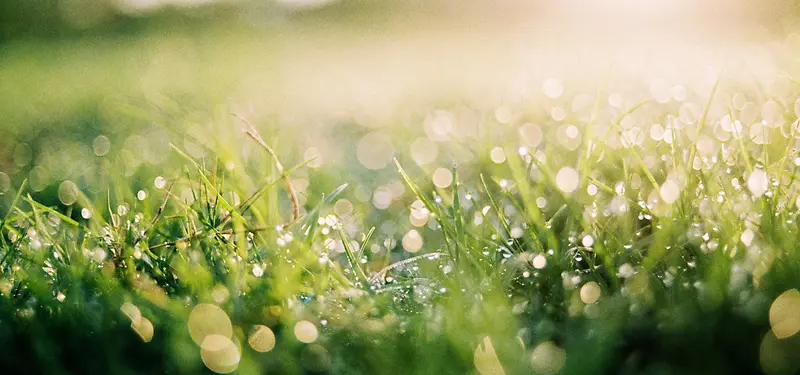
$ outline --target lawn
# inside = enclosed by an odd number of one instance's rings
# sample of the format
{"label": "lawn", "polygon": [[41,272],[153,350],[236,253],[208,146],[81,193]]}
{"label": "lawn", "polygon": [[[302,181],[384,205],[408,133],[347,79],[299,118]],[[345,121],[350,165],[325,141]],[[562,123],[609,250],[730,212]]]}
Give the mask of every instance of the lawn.
{"label": "lawn", "polygon": [[235,11],[220,20],[171,12],[131,20],[118,29],[21,38],[0,43],[0,327],[0,372],[11,374],[229,374],[794,374],[800,371],[800,180],[800,35],[764,32],[751,40],[694,39],[689,45],[676,35],[645,45],[635,37],[591,46],[573,34],[560,46],[548,38],[526,39],[551,26],[522,32],[495,19],[479,31],[423,19],[398,24],[389,16],[312,13],[263,24],[248,23]]}

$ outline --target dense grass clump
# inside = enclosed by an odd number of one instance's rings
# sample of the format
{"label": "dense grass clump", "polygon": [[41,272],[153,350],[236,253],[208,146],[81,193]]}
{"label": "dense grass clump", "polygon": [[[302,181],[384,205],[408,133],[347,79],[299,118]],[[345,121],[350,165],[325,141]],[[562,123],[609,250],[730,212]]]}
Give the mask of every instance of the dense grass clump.
{"label": "dense grass clump", "polygon": [[[660,93],[643,90],[565,94],[558,81],[546,81],[544,95],[534,108],[525,102],[503,105],[491,111],[448,106],[423,115],[424,131],[408,130],[387,141],[384,134],[341,125],[335,129],[363,142],[339,156],[369,169],[320,165],[314,156],[304,160],[269,123],[250,125],[244,117],[218,116],[206,134],[194,132],[169,145],[160,167],[131,165],[131,148],[103,166],[105,186],[87,178],[31,191],[23,181],[0,221],[0,367],[11,373],[275,373],[421,374],[612,373],[632,374],[795,373],[800,367],[800,293],[799,213],[797,88],[786,89],[784,97],[767,97],[723,78],[687,94],[681,85],[663,101]],[[473,111],[474,128],[451,127],[465,111]],[[388,151],[370,145],[397,144],[413,143],[409,153]],[[263,139],[256,128],[274,131]],[[243,134],[230,135],[244,123]],[[439,163],[445,156],[457,164]]]}

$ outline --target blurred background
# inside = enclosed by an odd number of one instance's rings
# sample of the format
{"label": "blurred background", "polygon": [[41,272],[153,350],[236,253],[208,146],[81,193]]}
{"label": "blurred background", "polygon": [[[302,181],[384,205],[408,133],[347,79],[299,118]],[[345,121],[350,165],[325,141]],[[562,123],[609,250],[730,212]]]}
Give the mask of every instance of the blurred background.
{"label": "blurred background", "polygon": [[[364,169],[385,170],[392,155],[419,154],[427,143],[442,142],[429,132],[442,108],[456,108],[439,117],[456,119],[452,139],[467,145],[483,141],[479,120],[507,104],[524,106],[542,97],[542,81],[556,79],[556,89],[594,94],[600,84],[624,90],[663,77],[682,84],[695,97],[705,96],[722,68],[732,76],[771,87],[772,78],[785,71],[781,60],[792,60],[800,39],[792,33],[800,7],[795,1],[654,1],[650,0],[472,1],[283,0],[279,1],[195,0],[7,0],[0,2],[0,209],[8,203],[15,188],[27,177],[31,190],[53,197],[60,182],[70,179],[93,195],[107,190],[111,171],[132,179],[144,167],[159,175],[173,141],[196,157],[206,157],[230,133],[230,144],[243,137],[229,112],[237,112],[267,130],[267,137],[294,164],[316,156],[315,166],[363,180]],[[364,138],[390,152],[377,163],[360,160],[354,146]],[[443,151],[432,157],[445,164],[475,156],[468,151]],[[428,140],[408,148],[425,130]]]}

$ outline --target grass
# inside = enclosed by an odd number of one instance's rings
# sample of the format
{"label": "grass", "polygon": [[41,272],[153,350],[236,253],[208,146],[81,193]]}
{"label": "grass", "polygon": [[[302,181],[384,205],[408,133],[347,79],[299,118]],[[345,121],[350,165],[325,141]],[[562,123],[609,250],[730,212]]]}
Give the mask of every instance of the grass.
{"label": "grass", "polygon": [[[114,182],[118,194],[89,198],[76,189],[63,192],[74,204],[49,207],[32,199],[23,183],[3,220],[0,364],[15,373],[195,373],[205,371],[304,373],[588,373],[782,373],[796,369],[796,358],[783,359],[758,348],[764,342],[790,352],[798,340],[774,338],[767,314],[775,297],[800,284],[795,176],[793,141],[777,134],[767,146],[733,136],[723,144],[733,146],[714,164],[706,151],[699,170],[676,177],[683,192],[667,205],[657,193],[673,172],[694,170],[680,154],[649,167],[644,159],[665,148],[698,151],[708,107],[698,125],[675,134],[672,145],[647,140],[641,145],[611,147],[611,142],[573,148],[592,152],[584,158],[560,145],[555,135],[545,131],[544,155],[508,144],[505,162],[480,161],[452,168],[453,182],[437,188],[418,168],[404,169],[407,162],[396,160],[397,174],[407,186],[399,202],[421,201],[423,245],[417,246],[390,236],[381,242],[372,226],[335,213],[333,204],[349,196],[347,182],[323,195],[309,197],[301,208],[290,176],[308,165],[284,169],[276,153],[249,123],[247,133],[261,149],[245,172],[221,167],[219,151],[197,160],[173,144],[181,172],[139,200],[123,179]],[[591,160],[578,181],[559,181],[554,171],[573,166],[573,160]],[[748,182],[747,161],[770,178],[766,190],[756,197],[760,181]],[[652,102],[623,111],[622,117],[656,113],[665,110]],[[256,338],[273,333],[275,346],[263,354]],[[618,120],[597,137],[624,133]],[[210,304],[221,309],[217,315],[202,313]],[[192,314],[199,314],[201,323],[192,323]]]}
{"label": "grass", "polygon": [[[198,373],[495,374],[675,374],[742,373],[792,374],[800,370],[800,317],[799,203],[796,102],[800,86],[786,75],[773,79],[789,86],[769,91],[726,71],[708,85],[686,81],[686,97],[657,102],[646,85],[610,80],[602,86],[498,104],[449,101],[402,110],[383,129],[342,121],[303,132],[266,116],[251,120],[222,104],[182,102],[179,95],[150,96],[145,102],[109,100],[71,125],[92,124],[69,143],[27,140],[29,151],[14,151],[8,172],[17,188],[0,197],[0,367],[7,373],[78,374]],[[360,145],[371,134],[387,135],[392,152]],[[96,151],[97,130],[109,126],[111,150]],[[412,144],[421,140],[438,151],[433,158],[421,157]],[[70,103],[61,89],[40,100]],[[451,128],[429,125],[443,116],[454,120]],[[5,68],[15,72],[28,66],[19,61]],[[34,164],[53,175],[46,183]],[[585,106],[574,105],[581,95],[590,97]],[[27,109],[19,118],[44,114]],[[83,84],[104,87],[105,78]],[[307,153],[309,144],[319,145],[318,153]],[[191,81],[185,91],[200,91]]]}

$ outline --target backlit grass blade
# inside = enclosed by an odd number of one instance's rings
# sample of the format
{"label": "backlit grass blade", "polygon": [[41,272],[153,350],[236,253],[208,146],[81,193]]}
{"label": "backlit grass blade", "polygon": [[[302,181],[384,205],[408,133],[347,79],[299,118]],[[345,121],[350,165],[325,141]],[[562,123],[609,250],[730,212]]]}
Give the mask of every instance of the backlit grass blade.
{"label": "backlit grass blade", "polygon": [[350,264],[352,269],[355,273],[358,280],[362,282],[367,282],[368,279],[364,271],[361,266],[359,259],[357,259],[350,243],[343,230],[340,229],[339,232],[340,239],[343,245],[348,260]]}

